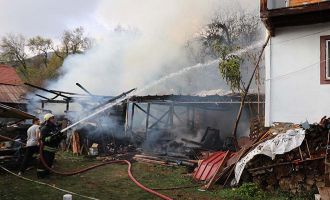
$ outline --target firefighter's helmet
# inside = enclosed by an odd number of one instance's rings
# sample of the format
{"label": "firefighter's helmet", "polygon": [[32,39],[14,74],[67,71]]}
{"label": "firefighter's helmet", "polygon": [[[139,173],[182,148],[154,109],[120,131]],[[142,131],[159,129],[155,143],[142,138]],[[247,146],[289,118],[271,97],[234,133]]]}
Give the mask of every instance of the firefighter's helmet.
{"label": "firefighter's helmet", "polygon": [[44,120],[47,121],[51,118],[55,116],[54,115],[50,113],[47,113],[46,115],[45,113]]}

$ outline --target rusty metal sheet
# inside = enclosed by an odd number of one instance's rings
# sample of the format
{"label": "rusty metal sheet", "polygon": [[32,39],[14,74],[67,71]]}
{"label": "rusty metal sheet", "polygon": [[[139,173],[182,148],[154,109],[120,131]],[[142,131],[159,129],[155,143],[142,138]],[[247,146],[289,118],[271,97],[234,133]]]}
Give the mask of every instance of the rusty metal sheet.
{"label": "rusty metal sheet", "polygon": [[229,151],[224,152],[222,151],[212,154],[211,156],[204,160],[202,162],[199,166],[195,172],[193,177],[195,180],[202,181],[206,181],[211,179],[215,174],[220,167],[220,166],[224,164],[225,160],[225,159],[229,153]]}

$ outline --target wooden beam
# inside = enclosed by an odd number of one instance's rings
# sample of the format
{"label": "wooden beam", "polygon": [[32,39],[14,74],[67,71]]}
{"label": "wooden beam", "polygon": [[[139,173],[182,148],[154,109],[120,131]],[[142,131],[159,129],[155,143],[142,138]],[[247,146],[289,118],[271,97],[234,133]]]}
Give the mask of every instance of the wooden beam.
{"label": "wooden beam", "polygon": [[166,117],[165,116],[170,112],[170,109],[162,115],[158,120],[149,127],[149,129],[153,128],[155,126],[160,122],[161,122],[162,119]]}
{"label": "wooden beam", "polygon": [[[146,114],[147,114],[147,111],[146,111],[141,107],[137,104],[134,103],[136,107]],[[150,117],[151,117],[156,120],[158,120],[158,118],[154,116],[149,113]]]}
{"label": "wooden beam", "polygon": [[66,111],[69,111],[69,101],[67,101],[66,104]]}
{"label": "wooden beam", "polygon": [[133,103],[132,106],[131,119],[130,129],[132,132],[133,124],[134,115],[135,107],[135,103]]}
{"label": "wooden beam", "polygon": [[148,129],[149,123],[150,109],[150,103],[148,103],[147,106],[146,121],[146,138],[148,138]]}
{"label": "wooden beam", "polygon": [[268,0],[260,0],[260,11],[261,13],[268,10],[267,1]]}
{"label": "wooden beam", "polygon": [[174,117],[174,106],[172,103],[170,106],[170,111],[171,109],[170,114],[170,126],[172,129],[174,121],[174,119],[173,121]]}

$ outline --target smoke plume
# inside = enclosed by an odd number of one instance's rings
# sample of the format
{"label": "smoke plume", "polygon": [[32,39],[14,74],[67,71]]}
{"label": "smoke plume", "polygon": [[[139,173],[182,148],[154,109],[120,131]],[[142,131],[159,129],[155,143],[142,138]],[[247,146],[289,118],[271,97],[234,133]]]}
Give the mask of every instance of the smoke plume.
{"label": "smoke plume", "polygon": [[[144,0],[143,2],[130,0],[110,1],[103,0],[99,3],[95,13],[99,24],[103,24],[108,29],[97,35],[94,47],[83,54],[69,56],[65,61],[63,65],[61,74],[63,74],[58,81],[49,83],[48,88],[78,92],[82,91],[75,86],[76,81],[80,83],[93,93],[103,95],[114,95],[136,87],[140,88],[168,73],[176,71],[191,64],[188,60],[183,48],[188,39],[193,38],[198,31],[209,22],[222,6],[228,9],[236,8],[240,10],[239,5],[245,2],[222,0],[224,1],[214,0]],[[154,94],[177,93],[192,93],[191,89],[194,85],[190,89],[184,90],[186,82],[180,83],[183,80],[173,80],[170,86],[157,88],[152,90]],[[200,90],[205,90],[218,89],[221,84],[226,89],[225,85],[216,72],[214,86],[207,84],[207,88],[200,88]],[[192,82],[201,82],[197,80],[186,80]],[[215,73],[212,70],[209,74]],[[190,76],[185,79],[192,79]]]}

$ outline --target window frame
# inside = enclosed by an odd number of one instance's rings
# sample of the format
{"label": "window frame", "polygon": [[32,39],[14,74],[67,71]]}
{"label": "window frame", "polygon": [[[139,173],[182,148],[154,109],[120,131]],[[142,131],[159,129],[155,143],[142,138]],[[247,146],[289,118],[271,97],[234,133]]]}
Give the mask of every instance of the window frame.
{"label": "window frame", "polygon": [[329,69],[330,71],[329,60],[330,58],[327,59],[327,55],[329,55],[330,41],[330,35],[326,35],[328,36],[321,36],[320,39],[320,83],[323,84],[330,84],[330,79]]}

